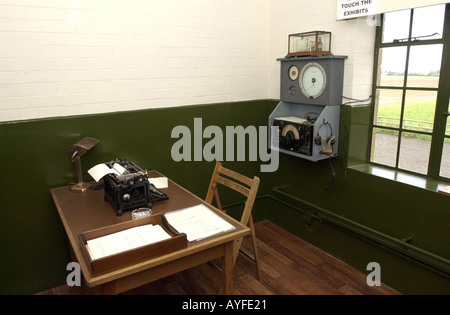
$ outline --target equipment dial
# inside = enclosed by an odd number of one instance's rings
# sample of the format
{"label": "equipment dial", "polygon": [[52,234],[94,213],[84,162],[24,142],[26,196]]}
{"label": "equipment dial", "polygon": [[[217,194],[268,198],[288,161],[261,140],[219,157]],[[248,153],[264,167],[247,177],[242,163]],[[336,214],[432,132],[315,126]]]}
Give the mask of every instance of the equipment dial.
{"label": "equipment dial", "polygon": [[327,80],[326,73],[323,67],[319,64],[315,62],[310,62],[303,67],[300,76],[299,85],[302,92],[305,96],[312,99],[317,98],[322,94],[325,89],[327,84]]}
{"label": "equipment dial", "polygon": [[300,136],[298,130],[293,125],[289,124],[282,129],[282,131],[280,141],[283,147],[290,149],[294,147],[296,143],[296,140],[300,140]]}
{"label": "equipment dial", "polygon": [[296,94],[296,88],[293,86],[291,86],[289,90],[290,95],[295,96]]}
{"label": "equipment dial", "polygon": [[297,79],[299,75],[299,71],[297,66],[294,65],[289,68],[289,78],[293,81],[297,80]]}

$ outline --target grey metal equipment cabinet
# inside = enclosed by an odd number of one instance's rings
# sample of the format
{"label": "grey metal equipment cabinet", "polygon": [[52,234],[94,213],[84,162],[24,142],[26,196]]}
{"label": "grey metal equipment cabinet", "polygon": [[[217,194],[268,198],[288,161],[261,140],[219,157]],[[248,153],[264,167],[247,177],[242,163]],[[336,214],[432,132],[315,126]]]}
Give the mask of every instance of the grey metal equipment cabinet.
{"label": "grey metal equipment cabinet", "polygon": [[331,56],[322,56],[286,58],[278,59],[281,63],[280,102],[269,117],[269,125],[278,127],[278,136],[271,132],[270,143],[273,150],[277,148],[276,141],[280,152],[285,153],[312,161],[317,161],[337,156],[338,148],[340,113],[342,103],[343,91],[344,67],[346,56]]}

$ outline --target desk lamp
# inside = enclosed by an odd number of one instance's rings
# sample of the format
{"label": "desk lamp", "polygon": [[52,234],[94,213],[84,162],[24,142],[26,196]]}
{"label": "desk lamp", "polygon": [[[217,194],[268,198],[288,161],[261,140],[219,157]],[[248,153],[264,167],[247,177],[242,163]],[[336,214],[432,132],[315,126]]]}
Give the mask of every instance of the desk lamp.
{"label": "desk lamp", "polygon": [[69,148],[69,153],[71,157],[71,162],[76,162],[77,166],[78,183],[70,188],[71,191],[76,192],[84,192],[92,185],[86,184],[83,180],[82,172],[81,163],[80,157],[97,144],[100,141],[91,137],[86,137],[81,140]]}

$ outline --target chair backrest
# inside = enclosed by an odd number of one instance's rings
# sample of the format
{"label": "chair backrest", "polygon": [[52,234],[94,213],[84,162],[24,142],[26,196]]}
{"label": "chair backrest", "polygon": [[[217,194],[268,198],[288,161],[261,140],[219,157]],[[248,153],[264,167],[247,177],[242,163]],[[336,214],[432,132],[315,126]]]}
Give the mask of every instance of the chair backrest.
{"label": "chair backrest", "polygon": [[220,200],[217,187],[218,184],[226,186],[238,192],[247,197],[247,198],[240,222],[245,225],[247,225],[250,218],[252,210],[259,186],[260,180],[256,175],[252,179],[227,168],[223,167],[221,162],[217,162],[214,170],[205,200],[207,203],[211,204],[214,198],[219,209],[223,210]]}

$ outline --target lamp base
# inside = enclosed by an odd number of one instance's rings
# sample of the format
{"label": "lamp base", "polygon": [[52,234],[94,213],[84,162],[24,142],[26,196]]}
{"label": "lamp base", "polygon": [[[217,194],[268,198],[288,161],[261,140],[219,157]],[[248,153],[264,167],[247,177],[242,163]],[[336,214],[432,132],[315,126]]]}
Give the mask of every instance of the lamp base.
{"label": "lamp base", "polygon": [[82,182],[75,185],[70,188],[70,191],[75,192],[84,192],[88,190],[88,189],[93,185]]}

